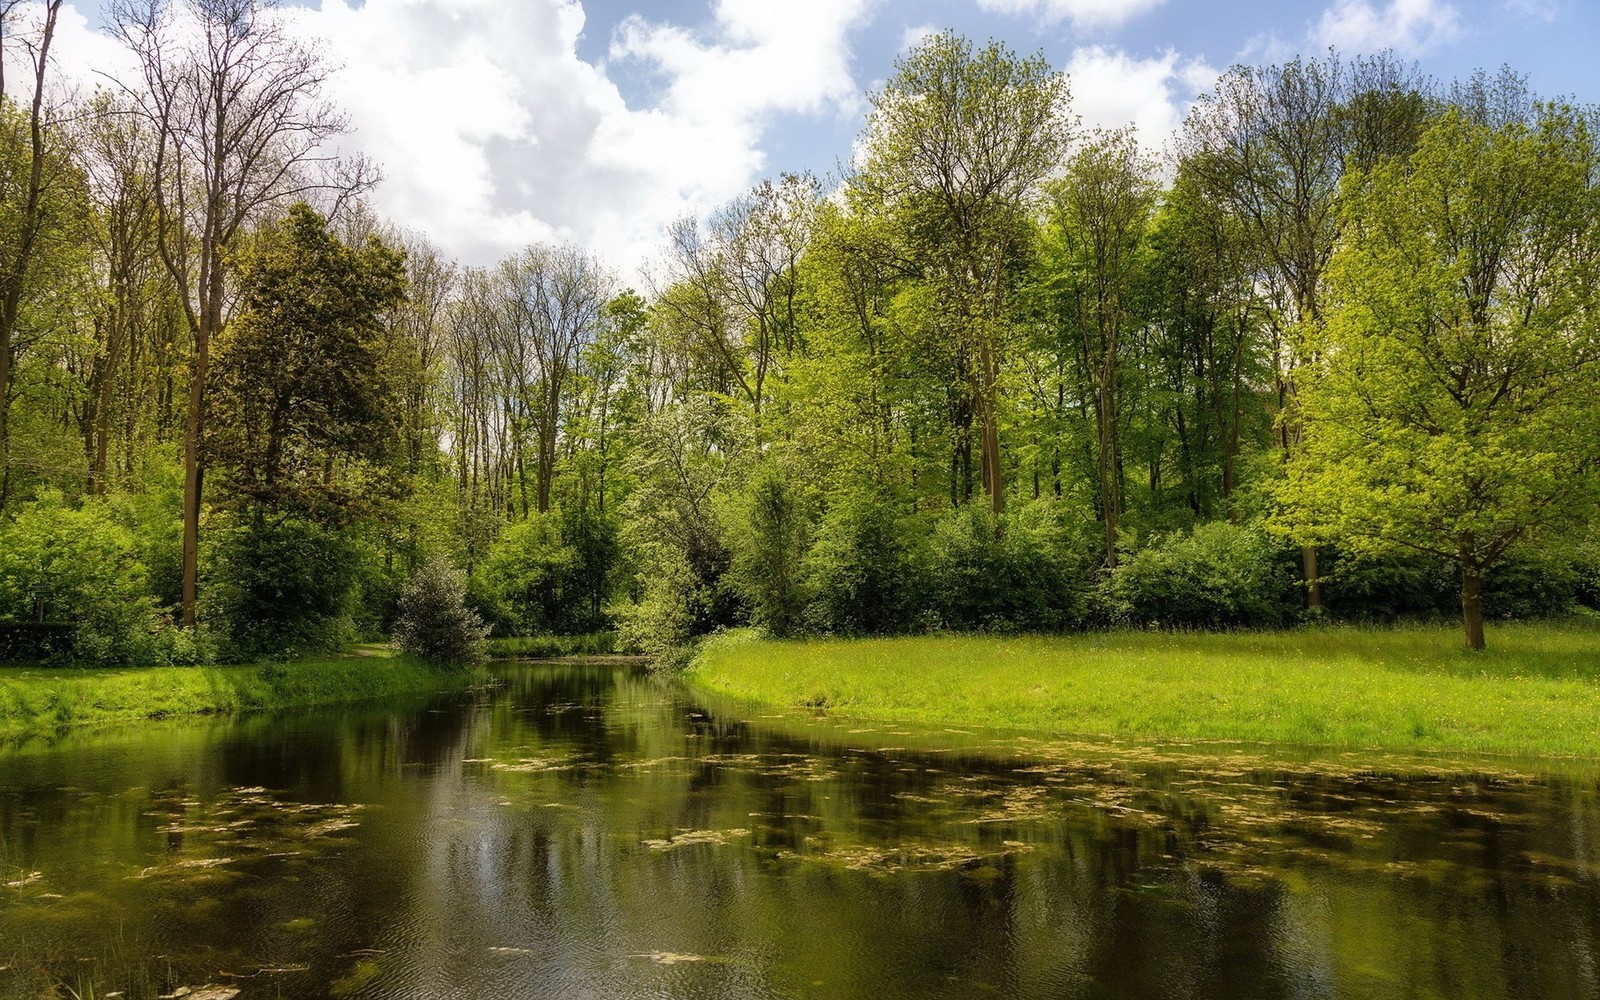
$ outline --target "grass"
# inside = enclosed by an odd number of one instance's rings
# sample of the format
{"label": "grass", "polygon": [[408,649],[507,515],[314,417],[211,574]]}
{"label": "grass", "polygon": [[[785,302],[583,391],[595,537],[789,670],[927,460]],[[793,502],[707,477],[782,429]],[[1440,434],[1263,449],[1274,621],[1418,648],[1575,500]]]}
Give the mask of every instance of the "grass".
{"label": "grass", "polygon": [[488,653],[492,659],[545,659],[569,656],[602,656],[615,654],[619,638],[615,631],[601,631],[592,633],[564,636],[524,636],[492,638],[487,641]]}
{"label": "grass", "polygon": [[1537,756],[1600,756],[1600,623],[1574,622],[1506,625],[1490,630],[1488,652],[1465,652],[1455,628],[1424,626],[1387,629],[1319,628],[1285,632],[1216,634],[1116,632],[1065,637],[943,636],[856,640],[767,641],[743,632],[706,642],[689,670],[691,684],[716,695],[774,706],[896,722],[1012,728],[1045,735],[1162,741],[1208,741],[1301,747]]}
{"label": "grass", "polygon": [[110,669],[51,669],[35,667],[0,667],[0,740],[76,726],[351,702],[462,687],[472,675],[438,670],[375,647],[364,647],[344,656],[246,665]]}

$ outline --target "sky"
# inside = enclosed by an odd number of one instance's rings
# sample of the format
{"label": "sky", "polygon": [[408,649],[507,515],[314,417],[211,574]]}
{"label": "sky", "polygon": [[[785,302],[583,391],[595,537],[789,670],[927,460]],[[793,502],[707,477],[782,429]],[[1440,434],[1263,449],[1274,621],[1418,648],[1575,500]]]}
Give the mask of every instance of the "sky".
{"label": "sky", "polygon": [[[1600,103],[1600,0],[665,0],[325,0],[288,8],[286,16],[337,65],[328,94],[347,110],[355,130],[344,143],[378,161],[386,178],[370,199],[387,219],[423,235],[466,264],[484,264],[533,241],[565,241],[592,248],[627,277],[659,252],[664,226],[686,213],[705,214],[766,177],[793,170],[835,175],[862,129],[870,91],[881,86],[898,55],[930,31],[950,27],[975,39],[997,38],[1021,53],[1039,51],[1070,76],[1075,110],[1087,127],[1134,124],[1151,150],[1160,151],[1190,105],[1230,64],[1276,61],[1337,46],[1346,55],[1391,48],[1443,82],[1506,63],[1529,76],[1535,91]],[[56,41],[61,76],[88,86],[126,72],[125,56],[105,32],[97,0],[68,0]]]}

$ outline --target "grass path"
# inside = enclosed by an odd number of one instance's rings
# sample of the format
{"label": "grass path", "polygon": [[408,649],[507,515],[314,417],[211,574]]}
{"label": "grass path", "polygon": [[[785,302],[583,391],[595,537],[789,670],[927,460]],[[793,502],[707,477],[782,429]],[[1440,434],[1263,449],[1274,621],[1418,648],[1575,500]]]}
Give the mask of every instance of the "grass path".
{"label": "grass path", "polygon": [[1066,637],[943,636],[857,640],[766,641],[744,632],[707,642],[689,670],[690,683],[718,695],[786,708],[814,708],[859,719],[1014,728],[1047,735],[1261,743],[1303,747],[1600,757],[1600,623],[1515,624],[1492,629],[1487,653],[1463,651],[1456,630],[1440,626],[1384,629],[1325,628],[1273,633],[1199,634],[1118,632]]}

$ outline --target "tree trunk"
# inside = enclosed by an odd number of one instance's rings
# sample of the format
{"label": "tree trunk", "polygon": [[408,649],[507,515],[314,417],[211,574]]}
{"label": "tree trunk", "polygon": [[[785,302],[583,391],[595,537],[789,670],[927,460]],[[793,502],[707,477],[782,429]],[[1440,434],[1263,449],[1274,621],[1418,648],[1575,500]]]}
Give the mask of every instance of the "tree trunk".
{"label": "tree trunk", "polygon": [[986,331],[980,344],[980,362],[982,383],[979,407],[984,483],[990,495],[992,510],[997,519],[996,530],[1000,530],[998,519],[1004,512],[1003,473],[999,448],[997,398],[998,366],[994,351]]}
{"label": "tree trunk", "polygon": [[1462,580],[1461,603],[1466,645],[1469,650],[1483,650],[1486,644],[1484,632],[1482,598],[1482,572],[1466,563],[1462,564]]}
{"label": "tree trunk", "polygon": [[198,542],[202,484],[201,457],[200,453],[203,430],[203,403],[209,351],[209,330],[197,331],[193,364],[190,374],[189,403],[185,426],[184,455],[184,489],[182,519],[182,618],[185,628],[196,625],[196,609],[198,585]]}
{"label": "tree trunk", "polygon": [[1307,605],[1309,610],[1321,612],[1323,605],[1318,564],[1318,552],[1315,546],[1305,546],[1302,551],[1303,573],[1307,588]]}

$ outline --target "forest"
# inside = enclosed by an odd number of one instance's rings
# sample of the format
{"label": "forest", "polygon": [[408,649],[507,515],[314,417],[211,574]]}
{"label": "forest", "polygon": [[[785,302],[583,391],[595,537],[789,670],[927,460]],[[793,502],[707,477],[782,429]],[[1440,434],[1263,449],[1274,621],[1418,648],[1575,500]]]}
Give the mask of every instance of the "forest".
{"label": "forest", "polygon": [[391,637],[407,589],[443,578],[499,637],[616,632],[618,647],[668,657],[700,635],[752,625],[775,637],[1140,628],[1261,630],[1319,621],[1459,620],[1467,647],[1484,647],[1484,622],[1600,607],[1600,115],[1592,105],[1537,95],[1513,68],[1437,82],[1395,56],[1327,53],[1226,71],[1158,152],[1130,130],[1087,129],[1073,112],[1072,80],[1040,57],[942,32],[904,53],[876,92],[844,176],[783,174],[703,217],[682,217],[636,275],[576,244],[533,244],[490,267],[462,266],[368,202],[380,170],[340,151],[349,124],[327,94],[328,66],[251,0],[122,3],[115,22],[142,75],[71,93],[52,76],[53,0],[36,23],[5,24],[5,42],[28,55],[33,79],[0,79],[0,659],[158,666],[300,656]]}

